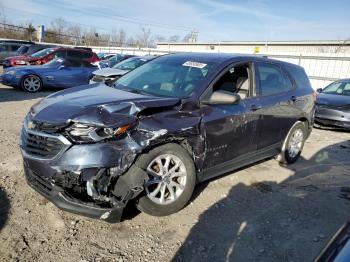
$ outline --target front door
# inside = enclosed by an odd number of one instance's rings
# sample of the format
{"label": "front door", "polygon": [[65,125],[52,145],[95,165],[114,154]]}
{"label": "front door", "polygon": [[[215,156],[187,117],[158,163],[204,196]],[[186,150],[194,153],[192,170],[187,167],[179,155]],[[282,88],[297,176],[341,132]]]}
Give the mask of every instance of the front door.
{"label": "front door", "polygon": [[241,96],[241,100],[237,104],[214,105],[204,105],[202,108],[203,115],[202,120],[205,130],[206,136],[206,153],[204,165],[204,169],[210,168],[222,163],[227,162],[251,152],[256,151],[257,147],[257,126],[259,118],[251,109],[251,105],[254,104],[256,97],[251,96],[252,84],[253,79],[249,63],[231,66],[224,75],[218,79],[212,87],[212,91],[223,91],[237,93]]}

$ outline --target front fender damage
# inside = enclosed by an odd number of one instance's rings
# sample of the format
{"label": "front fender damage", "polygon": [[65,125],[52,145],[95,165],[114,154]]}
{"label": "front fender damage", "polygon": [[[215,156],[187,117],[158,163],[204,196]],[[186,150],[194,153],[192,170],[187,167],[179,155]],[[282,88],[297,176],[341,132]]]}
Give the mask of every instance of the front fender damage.
{"label": "front fender damage", "polygon": [[[149,178],[145,170],[137,164],[137,160],[140,155],[162,144],[169,143],[177,143],[184,147],[193,158],[198,173],[202,170],[205,152],[205,133],[201,127],[201,115],[197,114],[195,110],[187,110],[181,111],[180,106],[176,109],[167,107],[163,108],[144,109],[130,102],[121,106],[111,106],[100,108],[99,115],[104,115],[103,120],[99,119],[95,124],[104,125],[110,125],[115,116],[126,113],[128,121],[134,119],[133,128],[127,131],[124,138],[114,142],[110,141],[107,143],[115,143],[119,149],[115,153],[109,162],[102,167],[97,166],[82,170],[79,178],[85,186],[85,192],[88,198],[92,198],[96,205],[109,205],[112,211],[114,208],[123,209],[130,200],[135,198],[143,191],[145,181]],[[100,218],[107,221],[111,221],[109,217],[113,212],[103,212]],[[82,122],[91,122],[94,120],[90,118]],[[117,217],[113,222],[120,221],[120,217]]]}

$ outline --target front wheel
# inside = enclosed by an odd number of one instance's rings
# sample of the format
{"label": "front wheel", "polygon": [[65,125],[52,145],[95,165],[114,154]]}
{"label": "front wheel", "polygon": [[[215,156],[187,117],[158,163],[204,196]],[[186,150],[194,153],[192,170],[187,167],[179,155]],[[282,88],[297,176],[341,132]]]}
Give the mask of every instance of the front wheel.
{"label": "front wheel", "polygon": [[147,172],[148,178],[145,182],[144,187],[144,194],[138,199],[137,208],[141,211],[150,215],[157,216],[165,216],[175,213],[181,209],[187,204],[191,197],[195,186],[196,180],[195,170],[193,161],[190,155],[184,148],[177,144],[167,144],[156,148],[147,153],[142,155],[137,161],[137,165],[142,168]]}
{"label": "front wheel", "polygon": [[297,161],[302,151],[306,138],[307,138],[306,127],[304,123],[300,121],[297,121],[292,127],[288,133],[283,144],[280,155],[276,158],[282,163],[287,164],[291,164]]}
{"label": "front wheel", "polygon": [[23,90],[27,92],[34,93],[40,91],[42,88],[42,83],[41,78],[35,75],[27,75],[22,79],[21,86]]}

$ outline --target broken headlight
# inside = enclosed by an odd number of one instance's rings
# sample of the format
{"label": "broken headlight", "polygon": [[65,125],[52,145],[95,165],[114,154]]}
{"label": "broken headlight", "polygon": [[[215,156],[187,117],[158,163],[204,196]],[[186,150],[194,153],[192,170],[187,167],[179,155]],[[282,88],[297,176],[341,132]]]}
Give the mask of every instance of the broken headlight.
{"label": "broken headlight", "polygon": [[74,123],[73,125],[68,128],[66,130],[69,135],[74,141],[81,142],[97,142],[102,140],[111,139],[115,139],[119,137],[121,135],[125,133],[129,126],[130,125],[125,125],[121,127],[114,128],[106,127],[108,128],[100,127],[90,126],[83,124],[78,123]]}

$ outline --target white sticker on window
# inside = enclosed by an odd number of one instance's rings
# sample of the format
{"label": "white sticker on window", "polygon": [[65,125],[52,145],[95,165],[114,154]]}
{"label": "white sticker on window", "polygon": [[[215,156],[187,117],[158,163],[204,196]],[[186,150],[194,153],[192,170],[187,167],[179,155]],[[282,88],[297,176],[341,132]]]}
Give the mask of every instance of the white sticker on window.
{"label": "white sticker on window", "polygon": [[183,66],[193,67],[202,69],[203,68],[208,64],[206,64],[198,62],[188,61],[184,63]]}

